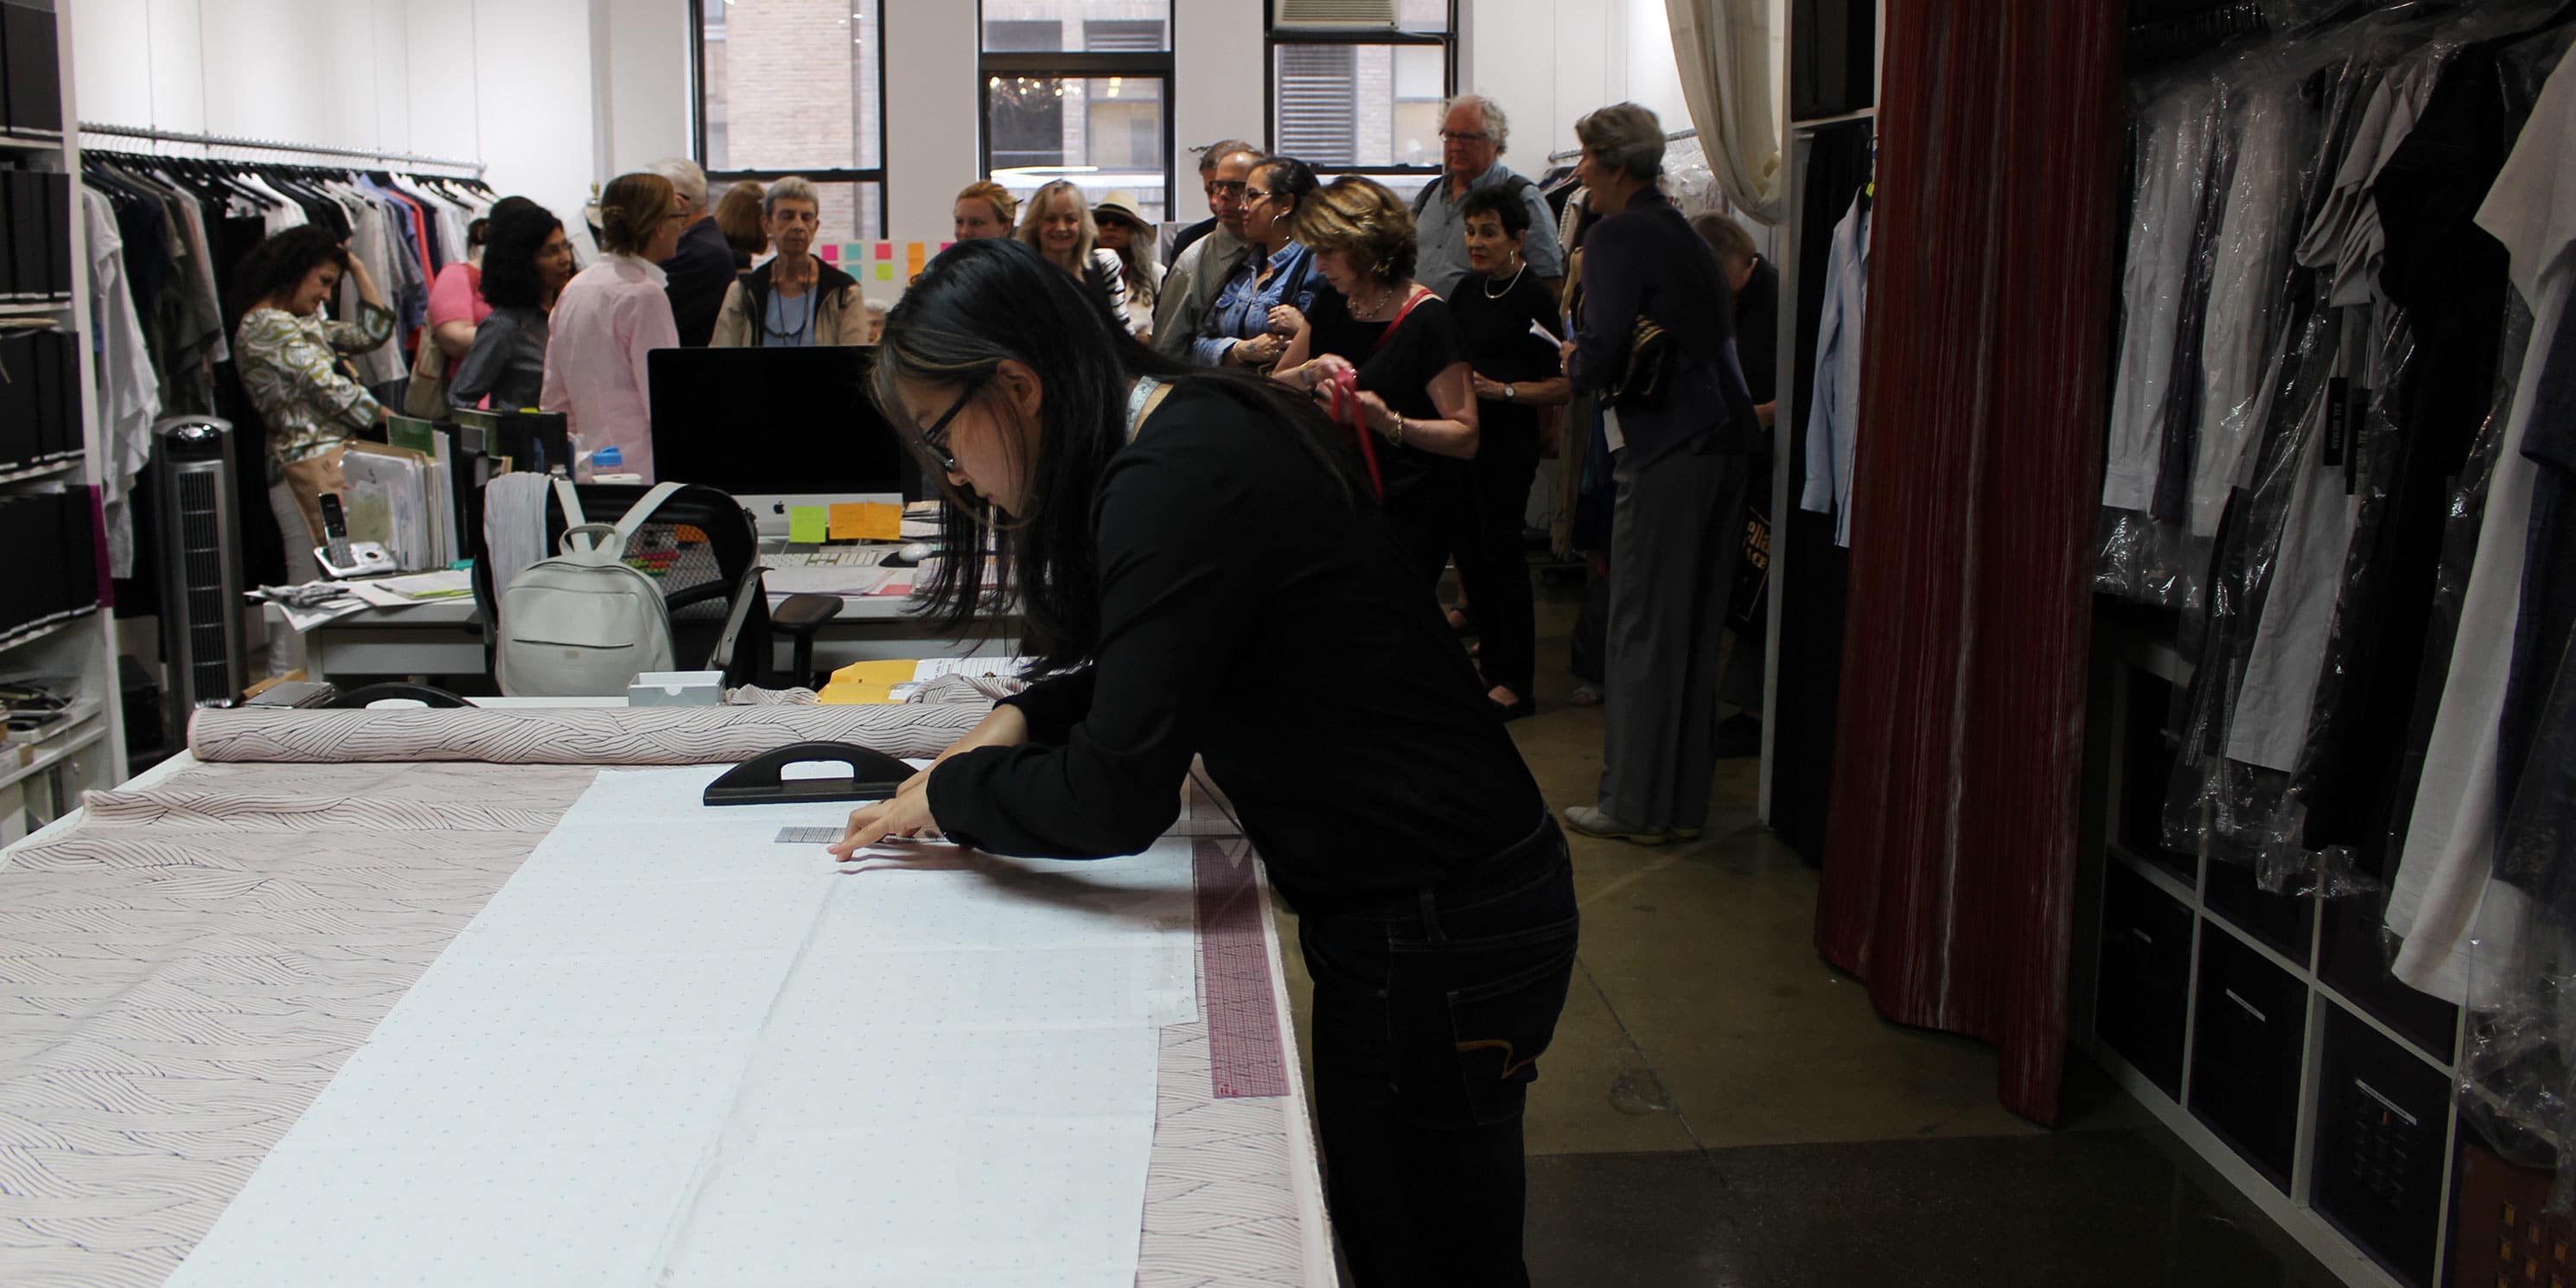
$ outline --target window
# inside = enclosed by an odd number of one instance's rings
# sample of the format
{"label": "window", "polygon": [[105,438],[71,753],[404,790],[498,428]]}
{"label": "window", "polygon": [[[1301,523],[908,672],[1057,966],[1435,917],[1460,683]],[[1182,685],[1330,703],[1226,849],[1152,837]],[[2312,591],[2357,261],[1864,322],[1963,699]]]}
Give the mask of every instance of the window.
{"label": "window", "polygon": [[1113,198],[1128,202],[1149,222],[1168,219],[1172,186],[1171,93],[1171,0],[983,0],[981,15],[985,169],[1022,200],[1055,179],[1072,179],[1095,202]]}
{"label": "window", "polygon": [[[1360,0],[1356,3],[1292,3],[1272,7],[1270,33],[1271,135],[1280,151],[1307,161],[1320,171],[1375,174],[1436,173],[1441,163],[1441,108],[1454,80],[1452,0]],[[1372,11],[1392,18],[1367,26],[1331,26]]]}
{"label": "window", "polygon": [[733,181],[765,182],[793,173],[813,180],[823,194],[823,237],[838,240],[874,240],[884,235],[881,0],[691,0],[697,40],[698,160],[707,169],[711,196]]}

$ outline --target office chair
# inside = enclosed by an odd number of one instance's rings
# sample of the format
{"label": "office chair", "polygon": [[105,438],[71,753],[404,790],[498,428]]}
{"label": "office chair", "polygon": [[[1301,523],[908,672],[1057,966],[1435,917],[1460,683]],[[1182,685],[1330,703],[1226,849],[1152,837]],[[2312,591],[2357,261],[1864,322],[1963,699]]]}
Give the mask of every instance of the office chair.
{"label": "office chair", "polygon": [[[723,673],[728,688],[754,684],[775,687],[809,684],[814,633],[843,608],[838,596],[792,594],[772,612],[762,582],[754,519],[728,493],[690,484],[668,496],[635,535],[627,560],[654,578],[663,591],[677,657]],[[499,587],[494,585],[484,546],[482,494],[478,488],[466,526],[474,551],[473,592],[483,622],[487,665],[497,638]],[[633,484],[578,484],[575,490],[586,518],[608,523],[634,505],[650,488]],[[564,513],[550,495],[545,505],[545,551],[558,552],[566,526]],[[773,668],[773,638],[783,635],[795,642],[795,673],[781,677]]]}

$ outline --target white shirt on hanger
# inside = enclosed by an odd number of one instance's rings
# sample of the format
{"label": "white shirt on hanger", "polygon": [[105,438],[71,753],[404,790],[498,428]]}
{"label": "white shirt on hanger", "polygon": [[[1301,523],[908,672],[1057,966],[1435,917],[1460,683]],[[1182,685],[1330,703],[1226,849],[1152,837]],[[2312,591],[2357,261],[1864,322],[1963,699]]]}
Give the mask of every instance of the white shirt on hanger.
{"label": "white shirt on hanger", "polygon": [[2198,218],[2207,183],[2209,154],[2218,134],[2218,94],[2213,84],[2190,80],[2146,104],[2140,115],[2139,167],[2122,283],[2123,326],[2107,442],[2102,505],[2140,513],[2150,509],[2160,473],[2165,412]]}

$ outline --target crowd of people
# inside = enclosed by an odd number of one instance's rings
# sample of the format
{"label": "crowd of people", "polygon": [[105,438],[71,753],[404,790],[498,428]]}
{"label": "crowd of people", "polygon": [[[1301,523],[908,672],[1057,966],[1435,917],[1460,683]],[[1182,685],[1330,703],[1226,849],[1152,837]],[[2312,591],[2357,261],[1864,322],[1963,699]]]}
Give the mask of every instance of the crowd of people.
{"label": "crowd of people", "polygon": [[[1572,403],[1565,441],[1609,487],[1600,636],[1607,748],[1596,801],[1564,810],[1567,828],[1648,845],[1699,835],[1724,742],[1719,695],[1751,705],[1719,667],[1744,503],[1768,441],[1775,278],[1732,220],[1688,221],[1658,186],[1666,135],[1651,111],[1620,103],[1578,121],[1580,208],[1561,218],[1532,180],[1507,166],[1508,117],[1473,94],[1448,105],[1441,175],[1408,198],[1362,175],[1322,183],[1309,163],[1227,139],[1198,162],[1209,218],[1177,234],[1168,267],[1136,206],[1053,181],[1023,201],[988,179],[956,195],[954,237],[887,315],[817,249],[823,201],[804,178],[732,186],[712,203],[697,165],[672,160],[606,183],[594,215],[600,258],[577,272],[558,216],[518,197],[494,205],[472,258],[439,275],[421,342],[444,358],[449,405],[562,410],[591,472],[653,476],[644,355],[671,346],[877,345],[876,399],[952,490],[946,543],[972,550],[997,531],[1023,643],[1040,679],[887,803],[854,815],[843,854],[888,835],[938,833],[1001,853],[1072,857],[1133,851],[1170,825],[1176,781],[1196,755],[1226,786],[1301,922],[1315,993],[1318,1114],[1335,1216],[1360,1283],[1519,1282],[1520,1103],[1570,978],[1576,924],[1563,837],[1503,728],[1535,710],[1535,623],[1523,521],[1549,418]],[[297,228],[260,246],[237,336],[242,384],[267,422],[280,524],[319,532],[310,498],[335,488],[339,451],[385,410],[334,358],[382,341],[395,322],[361,268],[323,232]],[[962,625],[994,602],[977,560],[943,561],[926,590],[936,619]],[[352,272],[359,316],[327,322],[322,305]],[[1454,558],[1464,595],[1444,624],[1435,589]],[[1472,627],[1480,645],[1471,671],[1455,634]]]}

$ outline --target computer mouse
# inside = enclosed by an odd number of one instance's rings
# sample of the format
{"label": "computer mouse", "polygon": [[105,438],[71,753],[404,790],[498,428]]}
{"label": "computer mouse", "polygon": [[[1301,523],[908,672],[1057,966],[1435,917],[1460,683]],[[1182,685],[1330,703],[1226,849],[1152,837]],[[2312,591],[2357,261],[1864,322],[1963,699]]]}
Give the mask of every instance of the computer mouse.
{"label": "computer mouse", "polygon": [[883,562],[885,566],[897,568],[915,567],[924,560],[936,553],[936,548],[926,543],[917,542],[904,545],[887,557]]}

